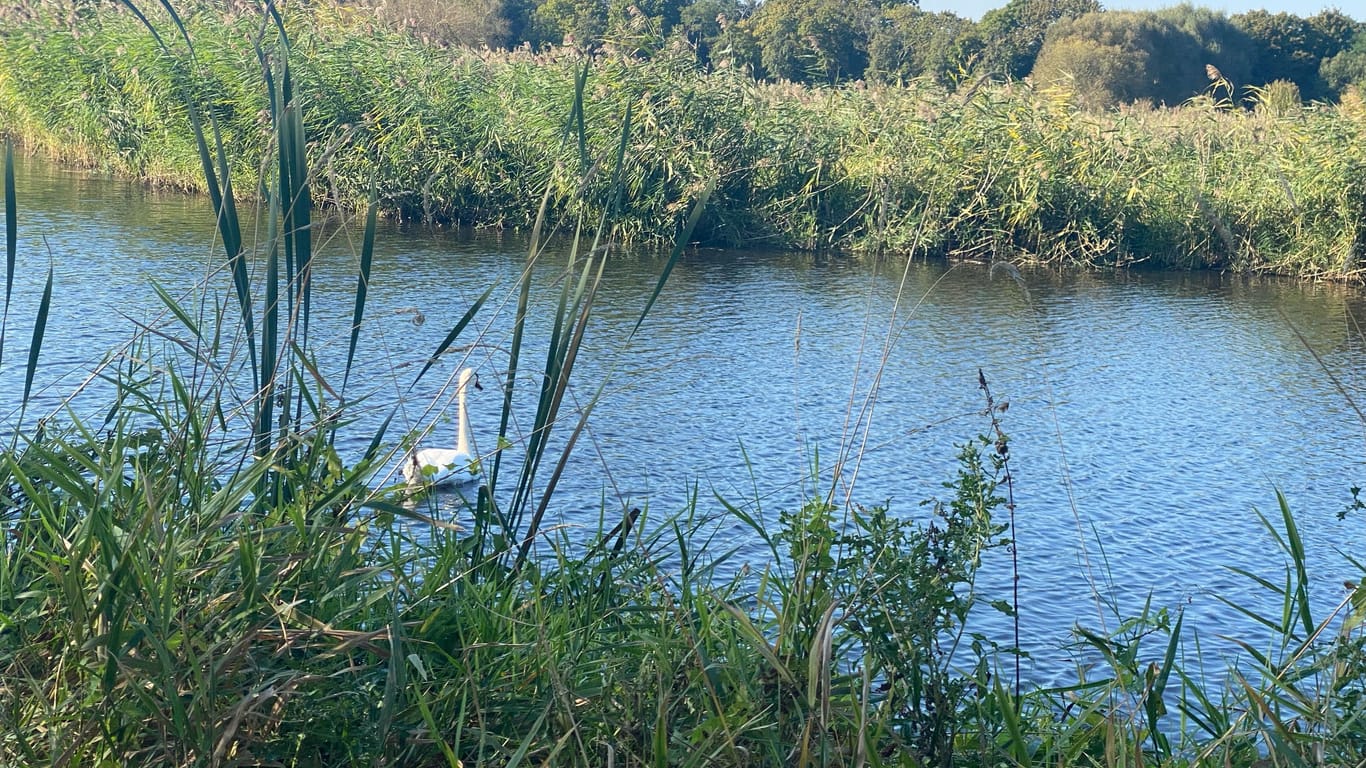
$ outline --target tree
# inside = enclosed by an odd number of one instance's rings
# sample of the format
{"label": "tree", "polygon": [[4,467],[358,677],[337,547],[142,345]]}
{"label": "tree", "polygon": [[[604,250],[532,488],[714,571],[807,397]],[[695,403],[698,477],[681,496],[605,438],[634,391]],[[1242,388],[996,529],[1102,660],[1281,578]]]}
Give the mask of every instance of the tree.
{"label": "tree", "polygon": [[743,5],[737,0],[695,0],[680,8],[677,32],[683,35],[696,50],[700,62],[711,63],[714,52],[728,59],[733,53],[738,41],[732,39],[737,22],[749,16],[752,9]]}
{"label": "tree", "polygon": [[1172,24],[1189,39],[1173,38],[1174,47],[1165,53],[1173,57],[1183,57],[1162,62],[1167,65],[1165,78],[1170,78],[1174,84],[1189,91],[1183,98],[1187,98],[1208,88],[1210,78],[1206,66],[1213,65],[1225,81],[1235,86],[1249,84],[1255,58],[1253,41],[1226,14],[1185,3],[1155,11],[1157,17]]}
{"label": "tree", "polygon": [[978,26],[982,47],[982,57],[978,68],[990,74],[1015,79],[1023,78],[1031,71],[1050,27],[1062,20],[1071,19],[1101,10],[1098,0],[1011,0],[1004,6],[986,13]]}
{"label": "tree", "polygon": [[1357,22],[1336,9],[1327,9],[1307,19],[1308,24],[1324,39],[1325,47],[1321,53],[1326,56],[1332,56],[1348,48],[1352,45],[1363,25]]}
{"label": "tree", "polygon": [[607,37],[622,36],[638,36],[641,30],[648,30],[646,36],[654,38],[655,46],[679,24],[684,5],[683,0],[609,0],[607,25],[608,29]]}
{"label": "tree", "polygon": [[1358,35],[1350,47],[1323,61],[1320,68],[1320,76],[1329,92],[1335,95],[1339,94],[1349,86],[1366,87],[1366,35]]}
{"label": "tree", "polygon": [[748,25],[760,48],[763,70],[768,77],[795,81],[833,83],[862,77],[868,61],[868,41],[870,32],[882,12],[874,0],[766,0],[753,15]]}
{"label": "tree", "polygon": [[408,31],[429,42],[447,45],[499,48],[509,47],[517,42],[512,35],[515,7],[502,0],[456,0],[452,2],[439,2],[435,0],[389,0],[380,7],[379,15],[388,22]]}
{"label": "tree", "polygon": [[1320,93],[1312,94],[1311,98],[1333,99],[1348,85],[1366,83],[1366,33],[1366,24],[1359,23],[1337,10],[1328,9],[1306,20],[1322,37],[1326,44],[1324,50],[1320,52],[1319,80],[1323,89]]}
{"label": "tree", "polygon": [[1225,76],[1245,70],[1244,57],[1234,35],[1219,21],[1221,17],[1184,6],[1160,12],[1116,12],[1092,13],[1057,24],[1049,33],[1031,76],[1037,83],[1068,83],[1075,90],[1080,101],[1093,108],[1144,99],[1175,106],[1209,88],[1208,66],[1212,66]]}
{"label": "tree", "polygon": [[921,77],[928,77],[943,85],[950,85],[957,73],[966,68],[973,53],[971,43],[976,24],[950,12],[929,13],[907,4],[885,10],[869,41],[868,76],[886,82],[895,83]]}
{"label": "tree", "polygon": [[1078,105],[1088,109],[1097,110],[1147,97],[1143,73],[1148,68],[1150,51],[1107,36],[1089,37],[1060,33],[1047,39],[1036,61],[1031,77],[1039,85],[1062,85],[1070,89]]}
{"label": "tree", "polygon": [[532,14],[534,33],[529,41],[534,45],[569,43],[592,49],[608,41],[621,48],[649,54],[679,25],[683,17],[686,0],[506,0],[506,2],[538,2]]}
{"label": "tree", "polygon": [[596,45],[603,39],[608,27],[608,0],[544,0],[537,6],[533,15],[534,19],[535,37],[542,41],[558,44],[571,41],[580,45]]}
{"label": "tree", "polygon": [[1346,50],[1351,44],[1358,25],[1339,11],[1324,11],[1308,19],[1286,13],[1271,14],[1264,10],[1255,10],[1232,17],[1232,21],[1250,38],[1257,53],[1250,81],[1258,85],[1281,79],[1296,83],[1306,99],[1320,99],[1329,97],[1333,91],[1322,78],[1320,71],[1323,62]]}

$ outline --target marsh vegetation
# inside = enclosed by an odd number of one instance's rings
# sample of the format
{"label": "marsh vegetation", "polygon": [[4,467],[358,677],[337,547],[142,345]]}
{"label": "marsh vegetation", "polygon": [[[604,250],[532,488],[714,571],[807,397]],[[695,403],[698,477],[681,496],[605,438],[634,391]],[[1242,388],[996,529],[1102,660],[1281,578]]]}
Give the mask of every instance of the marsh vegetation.
{"label": "marsh vegetation", "polygon": [[[701,67],[695,49],[667,44],[645,57],[635,47],[607,45],[589,59],[569,48],[503,53],[431,46],[377,24],[366,14],[321,5],[293,9],[283,20],[296,44],[292,72],[318,202],[364,211],[373,179],[381,215],[484,227],[531,228],[546,197],[546,221],[552,225],[601,216],[609,201],[620,238],[635,243],[672,244],[704,188],[712,194],[690,237],[705,244],[833,249],[862,254],[930,255],[1057,264],[1204,268],[1355,280],[1360,278],[1363,159],[1359,140],[1366,106],[1349,92],[1339,104],[1303,105],[1274,89],[1251,91],[1222,82],[1180,108],[1133,107],[1098,113],[1078,109],[1082,88],[979,82],[950,91],[928,79],[892,86],[813,87],[759,82],[736,68]],[[200,99],[220,130],[227,162],[256,169],[270,156],[270,91],[259,62],[260,19],[199,8],[184,21],[196,47],[192,66],[183,42],[168,38],[165,53],[130,13],[107,8],[68,19],[41,16],[0,33],[0,122],[26,149],[137,175],[156,183],[204,189],[203,174],[182,97]],[[632,119],[618,197],[605,194],[615,181],[609,174],[575,175],[577,153],[612,156],[627,112]],[[583,143],[561,141],[572,111]],[[577,112],[576,85],[589,74]]]}
{"label": "marsh vegetation", "polygon": [[[81,148],[86,157],[207,191],[214,209],[216,269],[192,296],[161,295],[167,314],[99,369],[113,394],[92,420],[63,410],[12,436],[0,456],[0,755],[5,763],[185,765],[1143,765],[1359,764],[1366,756],[1362,593],[1357,584],[1329,615],[1313,610],[1303,545],[1287,503],[1263,523],[1282,551],[1283,566],[1242,574],[1284,608],[1272,613],[1232,604],[1273,634],[1222,676],[1204,673],[1198,647],[1187,657],[1182,613],[1153,605],[1108,634],[1077,632],[1100,661],[1067,687],[1036,688],[1021,680],[1013,647],[992,645],[970,630],[982,557],[1009,553],[1014,500],[1008,414],[982,377],[980,423],[960,440],[956,467],[919,516],[877,505],[838,504],[821,487],[770,527],[723,499],[696,498],[682,510],[605,512],[598,530],[570,535],[545,524],[566,460],[608,381],[593,382],[573,408],[566,399],[608,257],[623,241],[671,241],[655,291],[638,311],[645,324],[689,238],[756,232],[815,245],[1132,262],[1136,252],[1110,245],[1086,213],[1109,209],[1075,180],[1114,177],[1132,151],[1112,135],[1183,145],[1154,115],[1119,116],[1102,128],[1045,95],[992,87],[930,115],[917,92],[770,88],[626,56],[584,61],[449,54],[385,38],[345,68],[379,67],[390,103],[363,106],[347,121],[314,105],[368,96],[360,88],[323,88],[318,62],[338,62],[329,40],[369,46],[337,19],[191,18],[139,8],[149,15],[99,17],[100,34],[3,38],[31,61],[64,62],[83,85],[69,100],[42,99],[5,68],[0,111],[28,147]],[[323,197],[363,213],[351,328],[364,324],[378,212],[434,218],[483,211],[532,230],[502,382],[505,406],[460,527],[432,517],[382,474],[413,441],[380,427],[359,459],[343,462],[335,441],[362,400],[349,385],[353,354],[335,368],[319,366],[310,334],[314,216]],[[1164,210],[1196,175],[1163,187],[1152,170],[1106,201],[1136,217],[1120,227],[1158,242],[1226,222],[1230,266],[1264,270],[1253,221],[1234,220],[1212,194],[1177,224],[1138,213]],[[1326,217],[1286,248],[1304,273],[1355,275],[1354,248],[1308,249],[1356,204],[1303,192],[1294,199]],[[1231,114],[1214,102],[1190,108],[1208,128],[1185,173],[1234,165],[1221,143],[1282,125],[1266,116]],[[552,228],[570,234],[575,247],[548,318],[529,318],[530,270]],[[33,318],[5,317],[6,355],[26,335],[25,408],[55,292],[49,278]],[[772,555],[759,571],[729,573],[716,514],[744,524]],[[23,207],[5,145],[7,284],[12,286]],[[468,344],[489,292],[472,303],[412,379],[428,376],[439,356]],[[843,186],[861,167],[870,180],[889,173],[928,181],[918,196],[888,180],[873,198]],[[1266,153],[1216,178],[1232,199],[1263,200],[1249,189]],[[1327,111],[1286,122],[1302,131],[1350,125],[1351,112]],[[978,159],[986,175],[923,159],[912,147]],[[444,87],[462,94],[438,120],[418,119]],[[1264,232],[1285,231],[1281,210],[1265,210]],[[512,413],[520,390],[535,392],[532,413]],[[524,353],[531,334],[545,335],[543,359]],[[868,130],[878,113],[906,131]],[[1015,616],[1020,606],[1006,596],[988,607]],[[484,143],[441,145],[446,130]],[[113,91],[83,66],[99,60]],[[146,88],[136,110],[122,88]],[[684,91],[650,89],[650,82],[684,83]],[[254,214],[238,213],[248,187]]]}

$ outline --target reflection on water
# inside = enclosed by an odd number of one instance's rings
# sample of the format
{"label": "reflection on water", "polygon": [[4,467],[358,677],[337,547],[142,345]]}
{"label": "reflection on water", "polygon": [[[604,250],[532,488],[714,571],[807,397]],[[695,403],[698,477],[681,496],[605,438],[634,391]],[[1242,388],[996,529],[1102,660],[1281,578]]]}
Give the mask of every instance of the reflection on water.
{"label": "reflection on water", "polygon": [[[573,396],[589,398],[603,379],[611,381],[550,508],[554,523],[595,528],[606,499],[609,520],[636,505],[664,515],[681,509],[696,486],[703,509],[742,537],[744,526],[724,519],[714,493],[769,520],[834,482],[841,497],[915,516],[953,474],[955,446],[987,429],[977,371],[1011,407],[1004,417],[1015,472],[1023,622],[1031,648],[1057,647],[1074,623],[1115,626],[1112,611],[1093,596],[1092,582],[1122,611],[1134,612],[1150,595],[1156,605],[1185,605],[1202,636],[1256,634],[1246,620],[1211,597],[1216,592],[1241,602],[1263,599],[1227,567],[1247,567],[1279,580],[1280,557],[1252,511],[1275,513],[1275,489],[1283,490],[1300,519],[1323,607],[1337,602],[1333,587],[1353,575],[1334,549],[1361,552],[1362,520],[1337,521],[1351,485],[1360,482],[1366,430],[1348,395],[1362,404],[1364,297],[1349,289],[1204,274],[1092,274],[1025,272],[1026,287],[977,265],[871,265],[806,255],[704,251],[686,257],[636,337],[626,340],[659,276],[653,257],[624,253],[609,264]],[[44,352],[39,411],[56,406],[100,357],[132,336],[132,324],[164,316],[149,282],[184,296],[221,261],[204,203],[32,162],[20,167],[20,265],[0,386],[0,407],[10,413],[22,385],[24,323],[33,316],[48,263],[57,271],[54,308]],[[341,447],[358,455],[373,428],[395,407],[399,430],[435,427],[428,444],[453,441],[454,424],[441,414],[455,392],[451,379],[465,363],[477,367],[487,388],[469,399],[476,442],[495,432],[523,241],[393,228],[380,234],[359,357],[347,396],[364,398]],[[341,376],[355,279],[356,232],[328,230],[314,288],[314,338],[326,372]],[[415,390],[407,388],[418,367],[490,282],[498,286],[461,347]],[[566,266],[563,252],[537,264],[533,340],[543,345]],[[988,562],[979,586],[987,598],[1008,597],[1008,559],[1001,552]],[[983,613],[981,629],[1004,643],[1009,638],[1003,619]],[[519,402],[518,436],[529,429],[534,402]],[[766,550],[751,540],[735,561],[761,561]],[[209,278],[220,299],[231,291],[225,275]],[[435,513],[456,515],[455,502],[438,496]]]}

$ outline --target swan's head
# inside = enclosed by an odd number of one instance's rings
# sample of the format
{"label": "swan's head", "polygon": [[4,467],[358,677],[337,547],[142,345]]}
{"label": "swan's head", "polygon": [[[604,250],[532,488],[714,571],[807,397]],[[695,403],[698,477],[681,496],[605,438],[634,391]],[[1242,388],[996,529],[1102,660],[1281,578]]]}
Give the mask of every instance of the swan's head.
{"label": "swan's head", "polygon": [[[458,380],[458,389],[465,390],[471,381],[475,379],[474,369],[466,367],[460,372]],[[475,386],[478,388],[477,380]]]}

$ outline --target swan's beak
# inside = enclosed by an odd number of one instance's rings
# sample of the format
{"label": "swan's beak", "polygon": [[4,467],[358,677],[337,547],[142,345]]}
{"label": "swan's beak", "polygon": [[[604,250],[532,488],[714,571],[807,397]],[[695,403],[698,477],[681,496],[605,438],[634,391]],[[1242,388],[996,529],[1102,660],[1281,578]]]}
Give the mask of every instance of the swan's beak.
{"label": "swan's beak", "polygon": [[475,374],[474,379],[474,388],[477,390],[482,391],[482,387],[480,383],[479,378],[477,374]]}

